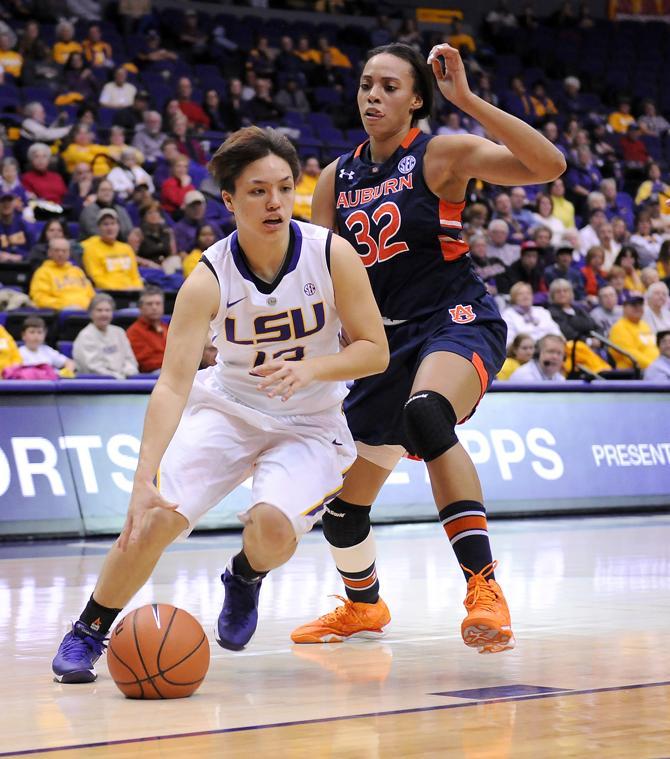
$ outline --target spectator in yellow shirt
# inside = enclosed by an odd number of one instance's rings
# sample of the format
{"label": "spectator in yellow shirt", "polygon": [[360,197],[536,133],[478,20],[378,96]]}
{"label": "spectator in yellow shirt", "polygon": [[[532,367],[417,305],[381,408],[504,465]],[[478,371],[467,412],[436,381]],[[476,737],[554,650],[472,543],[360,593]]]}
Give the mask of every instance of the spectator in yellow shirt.
{"label": "spectator in yellow shirt", "polygon": [[556,217],[562,222],[566,229],[571,229],[575,227],[575,208],[572,202],[565,197],[565,184],[562,178],[558,178],[549,184],[549,191],[552,202],[552,216]]}
{"label": "spectator in yellow shirt", "polygon": [[23,58],[21,54],[12,49],[11,36],[5,32],[0,32],[0,67],[7,73],[18,79],[21,75],[23,63]]}
{"label": "spectator in yellow shirt", "polygon": [[446,41],[453,47],[460,51],[464,48],[470,53],[474,53],[476,50],[476,44],[472,36],[464,32],[462,21],[454,18],[452,25],[451,34],[447,36]]}
{"label": "spectator in yellow shirt", "polygon": [[618,110],[611,113],[608,118],[608,123],[614,132],[622,135],[627,133],[630,124],[635,123],[635,119],[631,112],[631,102],[626,98],[621,98],[618,103]]}
{"label": "spectator in yellow shirt", "polygon": [[[76,165],[80,163],[86,163],[91,166],[94,176],[105,176],[109,170],[109,164],[107,157],[110,153],[109,147],[93,143],[93,135],[89,128],[86,124],[80,123],[73,129],[72,141],[65,150],[60,154],[65,164],[68,174],[73,174]],[[99,156],[103,157],[95,160]]]}
{"label": "spectator in yellow shirt", "polygon": [[554,102],[546,93],[544,83],[540,80],[534,82],[531,88],[531,94],[530,98],[533,111],[538,123],[542,124],[547,117],[558,115],[558,110]]}
{"label": "spectator in yellow shirt", "polygon": [[184,277],[188,277],[200,260],[203,252],[216,242],[216,234],[213,225],[205,224],[199,228],[194,249],[183,259],[182,268]]}
{"label": "spectator in yellow shirt", "polygon": [[312,201],[315,188],[319,177],[321,173],[321,168],[318,159],[314,156],[309,156],[303,161],[302,172],[295,189],[295,201],[293,211],[293,216],[309,222],[311,218]]}
{"label": "spectator in yellow shirt", "polygon": [[[648,324],[642,320],[644,309],[644,298],[636,293],[629,293],[624,300],[623,309],[623,317],[614,324],[609,335],[610,340],[633,357],[640,369],[645,369],[659,357],[659,350],[655,343],[654,336]],[[617,368],[624,369],[631,368],[632,364],[630,360],[621,353],[611,350]]]}
{"label": "spectator in yellow shirt", "polygon": [[112,48],[110,44],[102,39],[101,27],[97,24],[92,24],[89,28],[87,37],[83,43],[83,49],[86,60],[92,67],[97,68],[103,67],[107,68],[111,68],[114,64]]}
{"label": "spectator in yellow shirt", "polygon": [[333,67],[351,68],[352,66],[351,62],[347,55],[343,53],[340,49],[334,46],[331,46],[326,36],[320,36],[318,39],[318,52],[320,56],[319,64],[323,61],[323,57],[324,53],[330,53]]}
{"label": "spectator in yellow shirt", "polygon": [[625,290],[642,294],[644,293],[646,288],[642,282],[640,272],[641,270],[638,250],[632,244],[627,244],[622,247],[615,260],[614,265],[622,268],[625,272],[624,287]]}
{"label": "spectator in yellow shirt", "polygon": [[298,40],[297,48],[293,53],[305,63],[317,65],[321,63],[321,55],[318,51],[311,47],[309,37],[307,36],[301,36]]}
{"label": "spectator in yellow shirt", "polygon": [[0,375],[5,368],[22,364],[22,359],[16,343],[10,333],[0,324]]}
{"label": "spectator in yellow shirt", "polygon": [[56,27],[55,31],[57,40],[54,45],[52,53],[54,61],[61,65],[65,65],[70,55],[74,52],[83,53],[82,45],[74,39],[74,34],[75,30],[73,24],[66,20],[62,20]]}
{"label": "spectator in yellow shirt", "polygon": [[122,126],[114,125],[109,129],[109,144],[106,146],[110,156],[113,160],[108,162],[110,169],[121,161],[121,155],[124,150],[133,150],[136,158],[136,163],[141,166],[145,160],[143,153],[137,148],[126,143],[125,138],[126,137],[124,128]]}
{"label": "spectator in yellow shirt", "polygon": [[129,244],[118,241],[119,227],[118,213],[112,208],[102,208],[97,217],[99,234],[82,241],[84,268],[96,288],[111,290],[130,290],[143,288],[135,253]]}
{"label": "spectator in yellow shirt", "polygon": [[670,186],[662,180],[662,176],[661,169],[658,163],[653,162],[648,165],[647,173],[648,179],[642,182],[638,187],[635,199],[635,205],[640,206],[647,203],[651,206],[657,204],[661,214],[670,214],[670,206],[667,201],[670,200]]}
{"label": "spectator in yellow shirt", "polygon": [[73,309],[87,310],[95,292],[90,282],[81,268],[70,263],[70,244],[67,239],[60,237],[55,237],[49,240],[47,253],[48,259],[34,272],[30,286],[30,299],[40,308],[47,308],[56,310]]}
{"label": "spectator in yellow shirt", "polygon": [[521,332],[517,334],[507,349],[507,356],[503,365],[500,371],[496,376],[496,380],[509,380],[512,373],[521,366],[532,360],[535,349],[535,342],[529,334]]}

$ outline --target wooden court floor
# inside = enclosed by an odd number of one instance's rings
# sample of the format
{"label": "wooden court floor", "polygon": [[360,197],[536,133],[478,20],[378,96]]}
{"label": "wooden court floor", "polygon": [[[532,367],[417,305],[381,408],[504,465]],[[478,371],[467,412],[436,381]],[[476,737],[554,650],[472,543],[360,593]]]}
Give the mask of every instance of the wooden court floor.
{"label": "wooden court floor", "polygon": [[158,600],[184,607],[199,618],[210,635],[213,656],[208,677],[193,698],[164,702],[126,700],[111,681],[104,660],[98,663],[99,681],[89,685],[58,685],[51,680],[50,662],[60,638],[89,596],[108,542],[0,545],[0,644],[4,665],[0,686],[0,756],[38,756],[79,759],[117,757],[341,757],[459,757],[483,759],[578,757],[658,759],[670,758],[670,516],[646,516],[613,518],[491,522],[495,553],[500,563],[497,575],[512,609],[517,649],[485,657],[463,646],[459,633],[465,583],[438,524],[377,528],[379,574],[394,619],[384,640],[317,646],[293,646],[288,635],[295,625],[329,609],[341,589],[320,532],[305,537],[292,561],[263,582],[258,633],[246,650],[235,654],[218,648],[211,633],[223,599],[219,575],[239,543],[239,535],[196,537],[170,550],[131,607]]}

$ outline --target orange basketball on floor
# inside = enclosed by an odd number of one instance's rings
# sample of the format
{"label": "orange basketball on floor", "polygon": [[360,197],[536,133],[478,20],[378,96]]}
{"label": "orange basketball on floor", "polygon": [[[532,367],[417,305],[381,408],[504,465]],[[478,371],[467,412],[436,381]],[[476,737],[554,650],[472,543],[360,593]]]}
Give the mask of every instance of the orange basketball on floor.
{"label": "orange basketball on floor", "polygon": [[126,697],[140,699],[167,699],[187,697],[193,694],[202,682],[207,672],[210,659],[210,652],[208,639],[200,623],[186,611],[167,604],[153,604],[144,606],[129,613],[117,624],[110,638],[107,654],[108,669],[116,684]]}

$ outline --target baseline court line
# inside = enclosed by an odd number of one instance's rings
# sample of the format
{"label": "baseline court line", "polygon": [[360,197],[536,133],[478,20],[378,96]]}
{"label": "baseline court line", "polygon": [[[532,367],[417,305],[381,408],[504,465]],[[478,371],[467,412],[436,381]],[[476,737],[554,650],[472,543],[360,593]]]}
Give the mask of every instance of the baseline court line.
{"label": "baseline court line", "polygon": [[0,753],[0,757],[9,757],[44,754],[67,750],[91,749],[105,746],[124,745],[145,742],[167,740],[277,728],[377,717],[465,708],[488,704],[514,702],[600,693],[670,686],[670,680],[661,682],[636,684],[579,690],[569,690],[523,696],[477,700],[471,700],[461,703],[412,708],[320,718],[226,728],[165,735],[152,736],[60,746]]}

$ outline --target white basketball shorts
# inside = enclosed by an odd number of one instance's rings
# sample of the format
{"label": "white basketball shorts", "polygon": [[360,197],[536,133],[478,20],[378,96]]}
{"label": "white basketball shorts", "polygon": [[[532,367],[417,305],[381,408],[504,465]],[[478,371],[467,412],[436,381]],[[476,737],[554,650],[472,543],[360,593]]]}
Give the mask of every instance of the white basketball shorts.
{"label": "white basketball shorts", "polygon": [[356,458],[356,449],[344,416],[339,407],[323,412],[305,415],[273,416],[241,404],[227,395],[217,386],[210,368],[197,373],[191,393],[177,430],[163,458],[160,469],[160,490],[166,499],[178,504],[177,512],[183,515],[190,523],[184,537],[194,528],[198,519],[250,476],[253,480],[249,509],[237,515],[244,523],[249,510],[256,504],[267,503],[277,508],[289,518],[298,537],[308,531],[322,514],[324,506],[341,491],[344,475]]}

